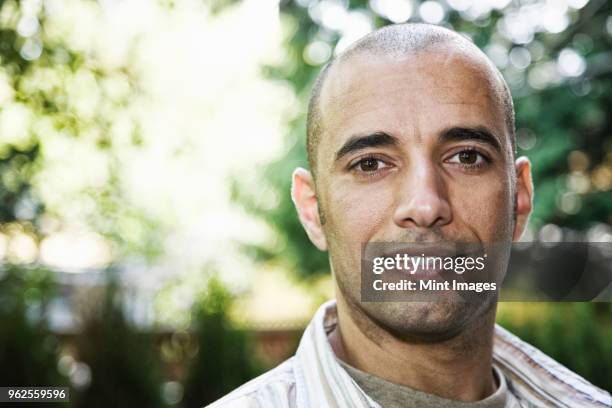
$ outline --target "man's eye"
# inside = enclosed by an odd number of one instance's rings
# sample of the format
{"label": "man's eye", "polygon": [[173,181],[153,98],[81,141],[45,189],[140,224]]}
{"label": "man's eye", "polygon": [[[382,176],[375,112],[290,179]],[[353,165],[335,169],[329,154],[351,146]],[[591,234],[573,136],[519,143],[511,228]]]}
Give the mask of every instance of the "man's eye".
{"label": "man's eye", "polygon": [[371,173],[389,166],[384,161],[372,157],[362,159],[356,163],[355,167],[360,171],[366,173]]}
{"label": "man's eye", "polygon": [[464,150],[455,154],[448,162],[453,163],[459,164],[468,167],[479,167],[485,164],[489,160],[483,155],[475,150]]}

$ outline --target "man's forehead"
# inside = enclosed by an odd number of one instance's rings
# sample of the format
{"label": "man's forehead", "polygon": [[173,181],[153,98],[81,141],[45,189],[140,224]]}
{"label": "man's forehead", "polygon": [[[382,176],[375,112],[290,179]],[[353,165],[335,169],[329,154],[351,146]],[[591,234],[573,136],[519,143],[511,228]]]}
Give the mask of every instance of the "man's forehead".
{"label": "man's forehead", "polygon": [[501,84],[485,57],[471,50],[459,49],[451,47],[437,47],[436,49],[415,52],[399,56],[395,55],[379,55],[365,51],[344,60],[339,60],[332,68],[321,92],[320,105],[324,139],[328,139],[341,126],[346,127],[347,122],[358,122],[362,117],[386,119],[392,117],[396,120],[411,122],[410,114],[411,108],[428,106],[435,113],[435,107],[453,105],[475,105],[474,111],[482,110],[483,116],[490,112],[503,133],[503,109],[496,94]]}
{"label": "man's forehead", "polygon": [[484,58],[469,50],[446,47],[438,47],[434,49],[419,51],[402,55],[380,55],[366,51],[352,56],[345,60],[340,59],[332,68],[321,92],[321,108],[323,112],[330,106],[344,103],[351,99],[360,99],[378,90],[385,91],[381,86],[393,84],[393,88],[411,91],[413,95],[418,95],[418,90],[438,88],[460,88],[477,95],[486,93],[494,89],[498,80]]}

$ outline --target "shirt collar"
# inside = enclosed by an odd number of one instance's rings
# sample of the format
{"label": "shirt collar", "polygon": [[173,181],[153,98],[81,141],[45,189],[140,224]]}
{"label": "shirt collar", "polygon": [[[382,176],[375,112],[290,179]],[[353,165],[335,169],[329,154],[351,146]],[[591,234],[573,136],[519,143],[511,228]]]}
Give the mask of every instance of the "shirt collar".
{"label": "shirt collar", "polygon": [[[298,381],[297,395],[298,407],[308,407],[312,406],[323,407],[344,407],[349,406],[359,408],[380,408],[379,404],[366,394],[340,364],[329,342],[328,335],[336,326],[338,322],[336,300],[330,300],[320,306],[304,333],[295,356],[299,362],[295,368]],[[506,389],[507,385],[504,375],[498,368],[494,366],[500,388]]]}
{"label": "shirt collar", "polygon": [[304,333],[300,342],[296,355],[298,362],[296,366],[296,378],[298,378],[297,395],[298,407],[305,407],[313,406],[322,407],[344,407],[349,406],[359,408],[373,407],[380,408],[378,404],[369,397],[354,381],[339,364],[328,340],[328,334],[337,324],[337,313],[335,300],[331,300],[320,306]]}

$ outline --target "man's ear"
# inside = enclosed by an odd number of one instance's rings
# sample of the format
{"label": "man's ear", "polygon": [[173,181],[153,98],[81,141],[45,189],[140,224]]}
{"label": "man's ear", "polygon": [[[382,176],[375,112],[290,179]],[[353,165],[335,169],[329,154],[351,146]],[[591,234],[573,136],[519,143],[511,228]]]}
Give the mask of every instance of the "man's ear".
{"label": "man's ear", "polygon": [[519,241],[525,230],[528,222],[529,216],[531,214],[533,205],[533,186],[531,172],[531,165],[529,159],[523,156],[518,158],[515,163],[516,181],[515,204],[516,202],[515,214],[516,218],[513,235],[513,241]]}
{"label": "man's ear", "polygon": [[325,251],[327,247],[326,239],[321,224],[318,208],[318,202],[315,187],[314,180],[311,173],[307,170],[303,168],[298,168],[293,171],[292,179],[291,196],[297,211],[300,220],[311,242],[320,250]]}

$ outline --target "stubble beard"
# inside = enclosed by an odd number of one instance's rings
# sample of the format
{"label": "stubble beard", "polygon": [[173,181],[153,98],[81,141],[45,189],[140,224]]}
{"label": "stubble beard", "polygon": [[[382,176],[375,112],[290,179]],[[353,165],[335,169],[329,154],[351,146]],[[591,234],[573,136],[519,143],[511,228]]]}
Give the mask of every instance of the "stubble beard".
{"label": "stubble beard", "polygon": [[467,301],[462,297],[456,294],[436,301],[416,302],[362,302],[359,288],[352,285],[347,288],[345,276],[335,276],[336,283],[341,296],[346,304],[352,319],[361,331],[377,343],[380,338],[388,334],[402,341],[414,343],[422,343],[439,342],[449,340],[471,327],[477,325],[484,315],[495,311],[497,297],[495,292],[491,292],[483,297],[481,302]]}
{"label": "stubble beard", "polygon": [[374,340],[390,335],[402,341],[417,343],[439,342],[451,339],[469,328],[477,325],[479,320],[483,321],[483,316],[495,312],[498,295],[496,291],[486,291],[475,297],[466,297],[452,291],[440,296],[434,296],[434,300],[421,301],[383,302],[361,302],[361,261],[355,265],[356,261],[350,257],[334,257],[334,253],[343,253],[342,248],[336,247],[330,239],[329,259],[337,289],[339,300],[344,301],[352,319],[362,332]]}

